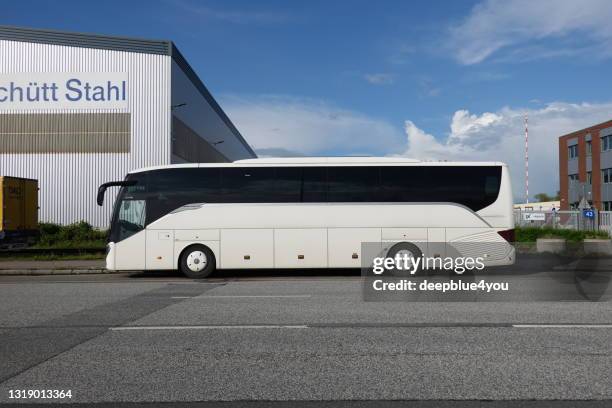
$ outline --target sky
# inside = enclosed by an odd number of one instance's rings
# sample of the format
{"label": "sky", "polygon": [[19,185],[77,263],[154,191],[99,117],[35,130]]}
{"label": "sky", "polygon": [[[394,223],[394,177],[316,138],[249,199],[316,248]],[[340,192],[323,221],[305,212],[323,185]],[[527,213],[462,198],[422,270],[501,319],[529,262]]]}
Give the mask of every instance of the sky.
{"label": "sky", "polygon": [[111,1],[3,1],[0,24],[173,40],[243,135],[260,156],[331,155],[403,156],[425,160],[502,160],[510,165],[516,202],[524,200],[524,114],[529,116],[530,195],[541,192],[555,194],[558,189],[558,136],[612,118],[612,0],[594,0],[358,1],[217,1],[213,0]]}

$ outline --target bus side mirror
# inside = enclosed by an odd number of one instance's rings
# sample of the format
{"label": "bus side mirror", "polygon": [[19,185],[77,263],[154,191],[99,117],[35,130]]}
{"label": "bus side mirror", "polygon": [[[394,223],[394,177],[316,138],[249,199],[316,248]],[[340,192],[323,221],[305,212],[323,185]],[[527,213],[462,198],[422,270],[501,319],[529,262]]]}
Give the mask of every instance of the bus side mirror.
{"label": "bus side mirror", "polygon": [[98,205],[101,206],[103,205],[105,192],[109,187],[118,186],[122,187],[135,185],[138,182],[135,180],[123,180],[125,181],[120,181],[108,182],[101,185],[98,189],[97,196],[97,200],[96,200]]}

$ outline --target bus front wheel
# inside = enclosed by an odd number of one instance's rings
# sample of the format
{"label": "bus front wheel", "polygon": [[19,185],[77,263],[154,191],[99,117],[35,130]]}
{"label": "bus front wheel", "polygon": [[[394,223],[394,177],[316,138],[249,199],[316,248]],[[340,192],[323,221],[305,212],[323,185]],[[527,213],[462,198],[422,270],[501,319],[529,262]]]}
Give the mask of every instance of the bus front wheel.
{"label": "bus front wheel", "polygon": [[216,265],[215,257],[212,251],[207,247],[203,245],[191,245],[183,250],[180,257],[179,266],[180,271],[189,278],[196,279],[206,278],[214,272]]}

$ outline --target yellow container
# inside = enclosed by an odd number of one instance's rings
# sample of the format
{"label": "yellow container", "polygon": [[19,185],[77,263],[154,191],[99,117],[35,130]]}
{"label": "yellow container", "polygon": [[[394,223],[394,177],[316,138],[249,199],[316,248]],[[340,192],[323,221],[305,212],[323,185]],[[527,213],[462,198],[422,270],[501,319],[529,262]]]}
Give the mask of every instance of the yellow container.
{"label": "yellow container", "polygon": [[38,220],[38,180],[3,176],[0,176],[0,232],[3,232],[2,236],[17,232],[17,233],[37,230]]}

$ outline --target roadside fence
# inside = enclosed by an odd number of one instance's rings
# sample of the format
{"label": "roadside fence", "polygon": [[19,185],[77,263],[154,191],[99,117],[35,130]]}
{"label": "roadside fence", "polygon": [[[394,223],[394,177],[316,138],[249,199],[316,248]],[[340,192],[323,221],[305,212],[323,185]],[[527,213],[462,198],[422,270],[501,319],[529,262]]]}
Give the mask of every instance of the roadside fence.
{"label": "roadside fence", "polygon": [[584,210],[555,211],[551,210],[528,210],[514,209],[515,226],[520,227],[544,227],[579,230],[602,230],[612,233],[612,211]]}

